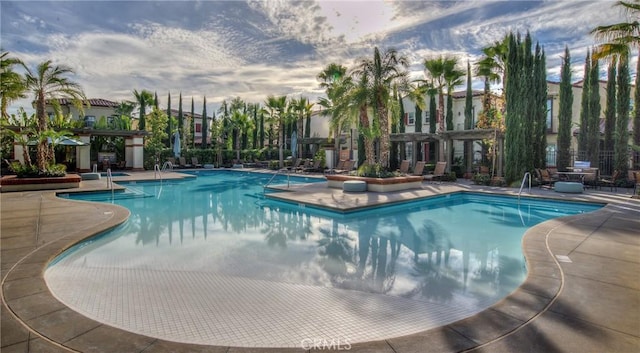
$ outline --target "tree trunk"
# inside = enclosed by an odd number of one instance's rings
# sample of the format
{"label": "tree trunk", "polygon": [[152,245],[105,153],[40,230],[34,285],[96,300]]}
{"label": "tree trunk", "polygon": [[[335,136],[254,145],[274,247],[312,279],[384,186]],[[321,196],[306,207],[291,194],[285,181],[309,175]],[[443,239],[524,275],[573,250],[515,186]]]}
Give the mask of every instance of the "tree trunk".
{"label": "tree trunk", "polygon": [[48,149],[48,143],[47,139],[42,139],[41,137],[42,133],[48,129],[47,118],[45,110],[45,101],[44,92],[39,92],[37,98],[37,128],[39,141],[37,147],[37,166],[40,172],[44,172],[47,168],[49,163],[48,158],[49,154]]}

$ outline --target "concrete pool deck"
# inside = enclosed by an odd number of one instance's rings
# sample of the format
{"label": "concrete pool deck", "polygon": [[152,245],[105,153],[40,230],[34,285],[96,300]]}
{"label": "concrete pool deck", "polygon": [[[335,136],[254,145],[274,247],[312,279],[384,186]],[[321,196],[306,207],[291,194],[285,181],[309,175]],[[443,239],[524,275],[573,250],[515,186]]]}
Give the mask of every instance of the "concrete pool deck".
{"label": "concrete pool deck", "polygon": [[[529,275],[525,283],[507,298],[481,313],[449,325],[407,336],[351,345],[350,350],[358,352],[448,352],[467,351],[496,352],[529,351],[632,352],[640,348],[640,200],[630,199],[629,190],[619,189],[620,193],[590,190],[582,194],[563,194],[533,188],[533,196],[608,203],[605,208],[589,214],[566,217],[545,222],[529,230],[522,241],[529,268]],[[111,204],[76,202],[58,198],[50,190],[1,194],[2,315],[1,352],[267,352],[300,351],[304,349],[272,349],[202,346],[176,343],[134,334],[96,322],[70,310],[51,295],[43,279],[43,272],[47,263],[64,249],[86,237],[117,225],[129,216],[127,210]],[[388,193],[348,193],[318,185],[306,186],[300,190],[271,195],[296,202],[345,208],[408,200],[448,192],[473,191],[515,194],[513,189],[480,187],[462,183],[424,183],[421,189]],[[83,182],[79,191],[102,190],[106,180]],[[119,177],[114,180],[153,179],[153,173],[132,173],[131,177]],[[182,177],[177,172],[164,177]]]}

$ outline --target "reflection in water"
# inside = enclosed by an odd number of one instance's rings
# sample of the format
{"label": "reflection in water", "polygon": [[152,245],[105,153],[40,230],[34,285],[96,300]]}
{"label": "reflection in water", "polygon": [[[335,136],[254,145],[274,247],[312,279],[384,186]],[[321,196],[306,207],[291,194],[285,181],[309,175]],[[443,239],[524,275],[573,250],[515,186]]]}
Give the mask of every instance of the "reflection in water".
{"label": "reflection in water", "polygon": [[[241,172],[214,172],[196,179],[180,182],[164,182],[161,193],[158,183],[138,183],[128,188],[152,196],[109,200],[129,208],[133,214],[125,226],[69,255],[60,261],[77,266],[93,267],[141,268],[168,271],[203,271],[246,278],[340,288],[434,302],[463,303],[467,305],[487,306],[509,293],[522,282],[526,273],[520,242],[526,228],[545,220],[563,215],[593,210],[595,206],[567,204],[549,206],[540,201],[522,201],[520,206],[507,198],[461,194],[345,215],[336,214],[264,199],[262,187],[271,175]],[[82,195],[73,197],[96,198]]]}

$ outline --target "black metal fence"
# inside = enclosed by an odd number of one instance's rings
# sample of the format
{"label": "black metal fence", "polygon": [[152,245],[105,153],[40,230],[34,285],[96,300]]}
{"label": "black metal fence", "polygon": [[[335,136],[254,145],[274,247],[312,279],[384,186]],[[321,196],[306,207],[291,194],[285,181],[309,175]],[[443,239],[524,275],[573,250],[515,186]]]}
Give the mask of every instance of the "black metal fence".
{"label": "black metal fence", "polygon": [[[601,175],[611,175],[614,169],[615,155],[614,151],[600,151],[598,166],[592,166],[600,169]],[[630,158],[628,168],[633,170],[640,169],[640,153],[630,149],[628,153]],[[570,153],[572,161],[582,161],[589,160],[585,152],[579,152],[571,149]],[[557,151],[553,150],[554,151],[547,151],[547,166],[552,167],[556,166]]]}

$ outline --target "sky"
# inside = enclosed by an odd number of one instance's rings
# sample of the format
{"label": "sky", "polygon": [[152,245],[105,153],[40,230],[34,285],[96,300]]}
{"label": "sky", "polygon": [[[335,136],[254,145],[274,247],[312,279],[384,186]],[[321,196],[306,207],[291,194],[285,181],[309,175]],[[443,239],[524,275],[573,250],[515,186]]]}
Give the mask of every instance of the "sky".
{"label": "sky", "polygon": [[[358,59],[373,56],[374,46],[381,49],[394,48],[409,59],[412,78],[424,78],[423,61],[443,55],[456,56],[465,69],[467,60],[473,63],[481,57],[481,49],[504,37],[510,31],[530,34],[545,48],[549,80],[558,80],[564,47],[568,46],[571,53],[574,81],[581,79],[586,51],[596,43],[589,33],[595,26],[629,20],[612,1],[516,1],[393,1],[389,0],[311,1],[266,0],[259,1],[1,1],[0,6],[0,47],[32,68],[47,60],[70,67],[76,73],[69,78],[82,86],[88,98],[101,98],[116,101],[133,100],[133,89],[157,92],[162,107],[166,107],[167,95],[171,94],[172,108],[177,109],[178,94],[182,93],[184,110],[189,109],[193,96],[197,112],[201,112],[203,99],[206,95],[208,113],[217,109],[222,101],[238,97],[248,102],[261,103],[270,95],[286,95],[293,98],[306,97],[312,102],[324,94],[315,77],[329,64],[338,63],[351,68]],[[10,114],[21,106],[31,112],[30,98],[14,102],[9,110]],[[474,88],[481,88],[481,80],[474,80]]]}

